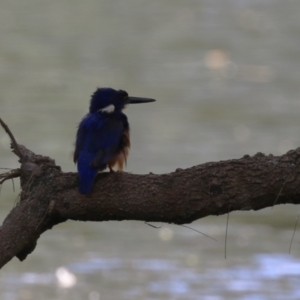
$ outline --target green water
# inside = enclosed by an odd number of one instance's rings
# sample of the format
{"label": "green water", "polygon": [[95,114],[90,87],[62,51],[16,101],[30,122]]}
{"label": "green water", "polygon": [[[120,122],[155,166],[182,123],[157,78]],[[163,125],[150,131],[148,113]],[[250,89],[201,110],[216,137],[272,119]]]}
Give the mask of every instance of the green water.
{"label": "green water", "polygon": [[[75,171],[72,155],[76,126],[87,110],[90,96],[98,86],[109,86],[128,91],[131,95],[155,98],[157,102],[150,105],[129,107],[126,111],[131,125],[132,146],[126,171],[136,173],[165,173],[206,162],[237,158],[260,151],[280,155],[300,145],[300,107],[299,103],[300,85],[300,1],[248,0],[216,1],[103,1],[87,0],[39,1],[35,0],[15,1],[2,0],[0,4],[0,115],[9,125],[17,140],[35,152],[54,158],[64,171]],[[230,217],[226,261],[224,257],[224,243],[226,216],[208,218],[194,222],[191,226],[216,238],[216,242],[185,228],[168,225],[155,229],[141,222],[65,223],[42,235],[35,251],[22,263],[14,259],[4,267],[0,274],[0,298],[6,300],[25,299],[86,299],[90,300],[141,299],[203,299],[208,300],[231,299],[299,299],[300,239],[297,231],[290,256],[288,250],[298,210],[297,206],[279,206],[274,208],[256,212],[231,213]],[[18,193],[12,191],[11,183],[7,181],[1,190],[0,215],[2,221],[13,206]],[[10,151],[7,135],[0,131],[0,167],[18,167],[17,159]]]}

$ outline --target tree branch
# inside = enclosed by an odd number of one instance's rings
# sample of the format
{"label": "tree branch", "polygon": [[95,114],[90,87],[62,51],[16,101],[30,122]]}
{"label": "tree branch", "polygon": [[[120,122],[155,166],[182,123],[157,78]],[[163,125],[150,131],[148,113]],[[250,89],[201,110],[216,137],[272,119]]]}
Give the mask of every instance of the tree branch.
{"label": "tree branch", "polygon": [[[127,220],[155,221],[179,224],[185,224],[209,215],[219,215],[238,210],[257,210],[267,207],[284,203],[300,204],[300,178],[299,174],[300,156],[300,148],[293,150],[281,156],[266,155],[258,153],[252,157],[246,155],[240,159],[207,163],[187,169],[177,169],[174,173],[159,175],[152,174],[144,175],[138,175],[126,173],[102,173],[97,176],[92,194],[86,196],[78,193],[78,181],[76,173],[63,173],[53,159],[35,154],[22,145],[18,145],[20,153],[18,156],[22,158],[20,170],[13,172],[20,176],[21,186],[20,201],[8,215],[0,228],[0,268],[15,256],[23,261],[34,249],[38,239],[41,234],[55,225],[68,220],[90,221]],[[18,153],[15,148],[17,144],[12,145],[14,152]]]}

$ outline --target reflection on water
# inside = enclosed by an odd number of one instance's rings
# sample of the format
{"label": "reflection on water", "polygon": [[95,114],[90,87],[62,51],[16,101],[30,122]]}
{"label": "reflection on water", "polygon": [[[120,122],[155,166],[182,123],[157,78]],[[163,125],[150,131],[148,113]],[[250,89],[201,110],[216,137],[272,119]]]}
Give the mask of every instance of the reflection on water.
{"label": "reflection on water", "polygon": [[[64,289],[77,288],[79,295],[84,295],[80,291],[80,285],[85,275],[93,276],[100,276],[102,281],[116,282],[116,286],[124,284],[122,291],[122,299],[160,299],[165,297],[172,299],[269,299],[270,295],[275,299],[289,299],[300,299],[300,290],[297,279],[300,275],[300,260],[289,255],[271,254],[257,254],[252,257],[249,262],[252,267],[239,265],[227,268],[209,269],[204,272],[200,269],[186,267],[181,261],[161,259],[141,259],[123,260],[118,258],[108,259],[99,258],[72,264],[68,267],[59,267],[56,271],[56,276],[48,273],[26,273],[17,278],[6,277],[3,283],[7,286],[7,290],[14,290],[16,286],[20,289],[30,286],[35,287],[55,286]],[[84,297],[91,300],[103,298],[101,292],[92,291]],[[121,295],[117,289],[109,289],[108,294],[108,299],[115,299]],[[136,284],[136,273],[144,281],[143,285]]]}
{"label": "reflection on water", "polygon": [[77,281],[77,280],[76,276],[67,269],[63,267],[59,267],[56,271],[55,273],[57,280],[58,283],[61,288],[70,288],[76,285]]}
{"label": "reflection on water", "polygon": [[[8,124],[18,140],[37,153],[51,156],[66,171],[75,171],[72,155],[76,126],[87,110],[89,97],[98,85],[125,89],[131,94],[158,99],[155,104],[144,108],[130,107],[126,110],[131,126],[132,146],[126,171],[137,173],[164,173],[206,162],[241,157],[245,154],[252,155],[259,151],[279,155],[299,145],[300,43],[299,1],[243,1],[239,0],[193,1],[93,1],[45,1],[29,0],[24,2],[16,1],[0,1],[0,46],[1,116]],[[195,222],[190,226],[218,240],[214,241],[186,228],[168,224],[156,229],[139,222],[114,222],[92,223],[67,222],[42,235],[34,252],[22,263],[14,259],[0,272],[0,298],[6,300],[25,299],[86,299],[90,300],[111,299],[204,299],[208,300],[231,299],[299,299],[299,239],[296,233],[292,249],[293,256],[287,255],[298,207],[281,206],[257,212],[231,213],[227,245],[227,260],[223,259],[226,216],[212,217]],[[0,167],[18,167],[18,162],[10,152],[8,137],[0,131]],[[17,197],[8,181],[1,190],[0,215],[2,221]]]}

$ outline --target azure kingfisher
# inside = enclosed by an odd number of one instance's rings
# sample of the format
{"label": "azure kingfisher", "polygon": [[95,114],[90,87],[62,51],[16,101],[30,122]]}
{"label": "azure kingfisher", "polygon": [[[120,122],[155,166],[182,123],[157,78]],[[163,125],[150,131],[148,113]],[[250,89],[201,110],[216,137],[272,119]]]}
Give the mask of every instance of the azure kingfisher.
{"label": "azure kingfisher", "polygon": [[75,144],[74,161],[77,165],[79,176],[79,192],[83,194],[89,194],[93,187],[94,180],[98,171],[103,171],[108,167],[111,172],[113,172],[113,166],[117,165],[118,169],[122,170],[124,163],[126,164],[130,146],[129,125],[127,117],[122,111],[127,104],[132,104],[154,102],[154,99],[128,96],[128,93],[122,90],[115,90],[111,88],[98,88],[92,96],[90,102],[89,113],[83,118],[78,127]]}

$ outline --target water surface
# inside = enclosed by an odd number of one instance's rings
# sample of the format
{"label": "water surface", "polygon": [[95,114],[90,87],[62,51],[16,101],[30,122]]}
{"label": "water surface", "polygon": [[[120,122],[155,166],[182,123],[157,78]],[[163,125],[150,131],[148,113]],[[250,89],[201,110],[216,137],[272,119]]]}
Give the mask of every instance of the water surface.
{"label": "water surface", "polygon": [[[87,111],[89,98],[97,86],[110,86],[127,90],[132,95],[156,98],[156,104],[130,107],[126,110],[131,125],[132,147],[126,171],[137,173],[165,173],[207,162],[241,157],[245,154],[252,155],[259,151],[279,155],[300,145],[299,127],[300,57],[299,23],[300,1],[241,0],[189,1],[79,1],[46,1],[28,0],[24,1],[2,1],[0,5],[0,48],[1,116],[9,125],[18,141],[34,151],[54,158],[64,171],[76,171],[71,159],[77,123]],[[175,225],[155,224],[161,228],[155,229],[141,222],[110,222],[94,223],[66,222],[43,234],[35,251],[21,264],[16,258],[6,265],[0,273],[0,298],[5,300],[24,299],[113,299],[203,299],[208,300],[231,299],[299,299],[299,237],[297,231],[290,255],[288,251],[298,210],[297,206],[279,206],[257,212],[231,213],[227,245],[227,259],[223,258],[226,216],[206,218],[193,223],[192,227],[216,238],[216,242],[193,231]],[[13,206],[18,194],[8,181],[1,190],[0,215],[2,221]],[[0,135],[1,167],[18,167],[16,157],[10,153],[7,135],[3,131]]]}

